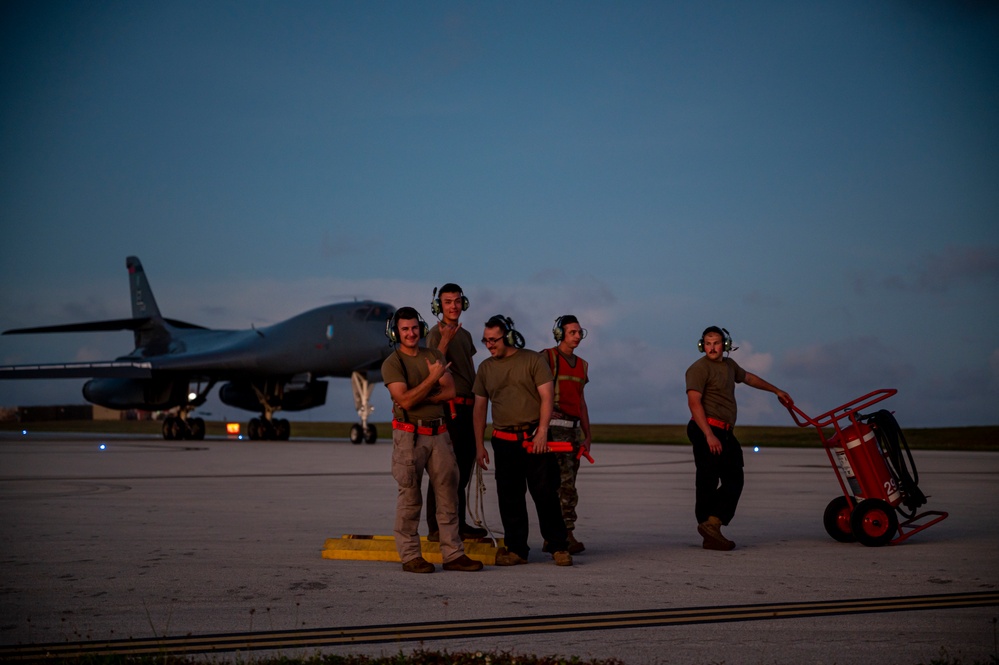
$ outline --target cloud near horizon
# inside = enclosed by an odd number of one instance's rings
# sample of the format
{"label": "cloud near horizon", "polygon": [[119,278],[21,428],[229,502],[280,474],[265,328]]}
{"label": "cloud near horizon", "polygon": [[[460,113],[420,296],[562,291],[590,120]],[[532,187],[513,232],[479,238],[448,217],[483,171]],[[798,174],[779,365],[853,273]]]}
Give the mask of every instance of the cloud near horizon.
{"label": "cloud near horizon", "polygon": [[986,244],[981,246],[955,245],[945,246],[938,252],[924,254],[909,263],[905,272],[892,274],[878,278],[870,274],[857,276],[853,282],[856,293],[867,294],[874,286],[897,292],[917,294],[941,294],[963,286],[995,287],[999,282],[999,246]]}
{"label": "cloud near horizon", "polygon": [[[698,356],[690,345],[650,337],[635,317],[649,305],[619,300],[608,286],[588,280],[568,281],[564,290],[539,281],[480,288],[477,284],[461,285],[470,291],[473,305],[462,321],[477,341],[485,318],[498,312],[513,317],[532,349],[552,346],[551,325],[557,313],[576,312],[590,332],[578,353],[590,362],[592,379],[587,394],[595,422],[683,423],[689,416],[684,395],[684,371]],[[734,357],[744,368],[787,390],[808,413],[819,413],[880,386],[905,387],[904,401],[930,400],[933,406],[918,409],[918,418],[950,424],[995,422],[996,414],[982,405],[999,387],[999,349],[991,351],[980,371],[955,371],[949,376],[924,377],[926,370],[900,358],[892,347],[872,335],[812,344],[775,353],[757,352],[752,341],[741,339]],[[199,284],[190,279],[157,278],[155,269],[150,281],[163,315],[214,328],[243,328],[268,325],[329,302],[350,299],[347,294],[386,301],[398,306],[411,303],[432,323],[429,307],[433,286],[423,281],[372,279],[252,279],[214,280]],[[0,314],[1,329],[125,317],[130,314],[125,274],[116,278],[82,282],[77,286],[45,289],[43,297],[24,310],[17,307]],[[3,338],[3,364],[75,360],[108,360],[131,350],[129,333],[89,334]],[[742,424],[784,424],[786,416],[771,395],[743,387],[737,390]],[[47,383],[27,382],[20,389],[7,382],[1,387],[7,395],[16,394],[38,403],[63,394],[71,403],[80,402],[77,381]],[[330,405],[305,416],[350,418],[349,382],[331,381]],[[376,390],[379,412],[387,410],[387,400]],[[485,350],[480,348],[475,362],[485,359]],[[561,274],[550,274],[557,284],[563,283]]]}

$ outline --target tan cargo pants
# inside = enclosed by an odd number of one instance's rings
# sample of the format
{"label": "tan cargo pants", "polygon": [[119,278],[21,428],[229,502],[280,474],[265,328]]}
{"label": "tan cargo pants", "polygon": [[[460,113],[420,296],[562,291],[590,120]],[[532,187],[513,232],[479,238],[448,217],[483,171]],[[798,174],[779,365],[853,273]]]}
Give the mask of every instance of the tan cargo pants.
{"label": "tan cargo pants", "polygon": [[418,435],[400,430],[393,430],[392,474],[398,484],[398,493],[394,531],[396,545],[400,560],[404,563],[421,556],[421,545],[418,531],[423,502],[421,483],[425,469],[437,499],[436,512],[440,536],[440,548],[443,562],[448,562],[464,554],[463,545],[458,533],[457,501],[458,467],[449,434],[445,432],[433,436]]}

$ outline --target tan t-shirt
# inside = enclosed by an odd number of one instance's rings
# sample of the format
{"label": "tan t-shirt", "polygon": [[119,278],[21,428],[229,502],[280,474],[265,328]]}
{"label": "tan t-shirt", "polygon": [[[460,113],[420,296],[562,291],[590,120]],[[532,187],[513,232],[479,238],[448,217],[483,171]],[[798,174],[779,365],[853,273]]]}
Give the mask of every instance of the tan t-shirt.
{"label": "tan t-shirt", "polygon": [[554,380],[546,359],[539,353],[526,349],[521,349],[504,358],[487,358],[480,364],[473,386],[474,395],[488,398],[492,404],[492,421],[496,428],[511,428],[538,422],[540,415],[541,400],[537,387]]}
{"label": "tan t-shirt", "polygon": [[737,417],[737,408],[735,398],[735,384],[745,381],[746,371],[730,358],[726,357],[719,362],[702,357],[688,368],[685,375],[687,391],[693,390],[702,394],[702,403],[706,417],[718,419],[734,425]]}
{"label": "tan t-shirt", "polygon": [[[457,397],[473,397],[472,387],[475,377],[475,369],[472,357],[476,351],[471,334],[462,327],[449,344],[446,354],[446,360],[451,363],[450,370],[454,380]],[[429,331],[426,342],[429,348],[437,349],[441,339],[440,322]]]}
{"label": "tan t-shirt", "polygon": [[[435,360],[445,363],[443,355],[436,349],[430,349],[419,347],[416,356],[409,356],[397,350],[385,359],[381,368],[382,377],[386,387],[391,383],[404,383],[408,389],[412,389],[424,381],[429,375],[427,364],[428,359],[432,364]],[[444,405],[439,403],[421,402],[406,412],[397,404],[393,403],[393,415],[396,419],[414,422],[419,419],[432,419],[444,417]]]}

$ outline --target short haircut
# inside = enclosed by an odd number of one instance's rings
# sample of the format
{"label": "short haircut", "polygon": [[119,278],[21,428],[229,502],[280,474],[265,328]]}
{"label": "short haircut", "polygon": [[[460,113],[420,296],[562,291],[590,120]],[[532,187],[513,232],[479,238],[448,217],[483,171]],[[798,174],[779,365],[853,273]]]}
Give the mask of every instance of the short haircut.
{"label": "short haircut", "polygon": [[716,326],[710,326],[705,329],[701,336],[701,339],[704,339],[706,335],[714,333],[720,335],[724,341],[726,337],[724,332],[720,327]]}
{"label": "short haircut", "polygon": [[485,327],[490,328],[497,327],[503,330],[504,332],[508,332],[510,328],[505,317],[501,315],[494,315],[485,323]]}
{"label": "short haircut", "polygon": [[559,325],[564,328],[566,326],[573,323],[580,324],[576,316],[569,314],[560,317]]}
{"label": "short haircut", "polygon": [[417,310],[412,307],[406,306],[397,310],[394,318],[396,325],[400,320],[407,319],[405,320],[413,319],[420,320],[420,316]]}
{"label": "short haircut", "polygon": [[440,287],[438,292],[442,295],[445,293],[458,293],[463,295],[463,291],[460,286],[454,283],[447,283]]}

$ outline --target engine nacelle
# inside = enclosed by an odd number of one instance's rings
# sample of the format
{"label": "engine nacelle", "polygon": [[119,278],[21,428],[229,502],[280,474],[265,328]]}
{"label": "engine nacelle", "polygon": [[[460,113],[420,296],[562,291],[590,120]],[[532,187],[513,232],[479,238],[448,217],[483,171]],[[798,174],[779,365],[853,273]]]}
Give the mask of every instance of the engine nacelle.
{"label": "engine nacelle", "polygon": [[249,411],[262,411],[262,406],[259,395],[262,393],[272,408],[288,411],[300,411],[325,404],[328,386],[327,381],[312,381],[304,383],[278,385],[272,383],[265,386],[257,384],[255,389],[254,384],[247,382],[229,382],[220,387],[219,396],[222,402],[230,406]]}
{"label": "engine nacelle", "polygon": [[141,379],[97,378],[86,382],[83,387],[83,396],[88,402],[109,408],[121,410],[131,409],[156,410],[164,410],[185,404],[188,400],[188,381],[172,381]]}

